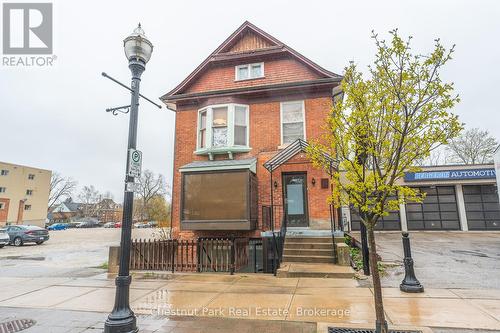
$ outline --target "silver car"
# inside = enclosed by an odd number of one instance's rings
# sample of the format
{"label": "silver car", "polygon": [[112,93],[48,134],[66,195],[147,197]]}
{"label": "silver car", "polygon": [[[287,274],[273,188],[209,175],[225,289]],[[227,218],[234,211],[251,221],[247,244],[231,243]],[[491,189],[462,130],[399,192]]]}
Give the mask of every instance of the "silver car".
{"label": "silver car", "polygon": [[0,229],[0,248],[2,248],[10,242],[10,238],[6,231],[6,229]]}

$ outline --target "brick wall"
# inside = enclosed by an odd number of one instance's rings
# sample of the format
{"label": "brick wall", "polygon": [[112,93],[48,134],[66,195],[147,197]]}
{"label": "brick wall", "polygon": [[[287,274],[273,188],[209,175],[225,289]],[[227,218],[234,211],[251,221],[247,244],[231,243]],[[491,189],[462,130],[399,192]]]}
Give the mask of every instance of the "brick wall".
{"label": "brick wall", "polygon": [[[248,61],[244,61],[230,65],[226,64],[221,66],[214,66],[206,70],[191,86],[187,87],[184,93],[190,93],[235,88],[247,87],[274,84],[311,80],[321,78],[318,74],[303,64],[289,57],[283,57],[283,58],[266,61],[264,63],[264,78],[249,80],[235,81],[235,66],[249,63]],[[251,61],[252,64],[260,61]]]}
{"label": "brick wall", "polygon": [[[259,218],[258,227],[262,226],[261,211],[262,204],[269,204],[270,192],[270,182],[269,173],[263,166],[264,162],[276,154],[281,143],[280,114],[280,98],[276,96],[276,100],[257,103],[247,102],[250,106],[250,145],[252,149],[249,153],[241,154],[235,154],[235,158],[242,158],[257,157],[257,171],[259,199]],[[195,160],[207,160],[208,156],[198,156],[193,153],[196,149],[197,108],[176,112],[176,134],[174,168],[174,179],[172,193],[172,225],[175,237],[190,238],[194,236],[228,236],[228,232],[204,232],[180,231],[180,194],[181,180],[180,167]],[[321,189],[321,178],[329,177],[321,170],[314,169],[304,154],[299,154],[290,161],[290,163],[273,172],[273,179],[277,180],[278,186],[274,194],[274,204],[282,204],[281,187],[281,172],[302,171],[307,172],[307,183],[310,224],[311,228],[329,227],[329,209],[326,201],[330,193],[329,189]],[[306,134],[306,140],[319,138],[323,124],[331,106],[330,97],[305,98]],[[249,232],[240,232],[236,235],[259,236],[260,230]],[[292,99],[304,99],[304,96],[296,96]],[[312,187],[312,178],[316,179],[316,184]],[[217,158],[227,158],[227,155],[221,155]]]}

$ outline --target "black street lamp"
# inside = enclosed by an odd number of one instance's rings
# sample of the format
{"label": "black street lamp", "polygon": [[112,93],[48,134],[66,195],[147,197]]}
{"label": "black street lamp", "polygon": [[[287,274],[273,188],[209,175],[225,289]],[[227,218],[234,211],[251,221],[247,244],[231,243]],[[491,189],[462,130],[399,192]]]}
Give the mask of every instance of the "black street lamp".
{"label": "black street lamp", "polygon": [[135,151],[137,139],[137,131],[138,109],[140,78],[145,69],[145,65],[149,60],[151,56],[153,48],[152,44],[146,37],[143,30],[139,24],[132,34],[124,39],[124,46],[125,54],[129,62],[129,68],[132,74],[131,89],[132,93],[131,99],[128,144],[126,173],[121,238],[120,249],[119,272],[115,281],[116,287],[115,302],[113,310],[109,315],[105,323],[104,330],[105,333],[121,333],[138,332],[135,314],[130,308],[129,299],[129,289],[131,282],[131,277],[129,274],[129,268],[131,244],[131,236],[134,192],[132,184],[135,182],[135,176],[131,175],[130,164],[131,152]]}

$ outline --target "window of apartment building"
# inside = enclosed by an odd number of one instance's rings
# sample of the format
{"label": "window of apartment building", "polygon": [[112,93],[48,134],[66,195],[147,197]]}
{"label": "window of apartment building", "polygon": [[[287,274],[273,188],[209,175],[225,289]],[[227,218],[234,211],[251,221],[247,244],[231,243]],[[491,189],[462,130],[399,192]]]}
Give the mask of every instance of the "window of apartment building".
{"label": "window of apartment building", "polygon": [[235,147],[239,147],[248,148],[248,135],[249,107],[246,105],[232,104],[222,105],[210,106],[200,110],[198,120],[198,151],[210,151],[222,148]]}
{"label": "window of apartment building", "polygon": [[5,193],[6,192],[6,188],[4,187],[0,187],[0,193]]}
{"label": "window of apartment building", "polygon": [[7,176],[9,172],[9,170],[3,169],[0,171],[0,175],[3,176]]}
{"label": "window of apartment building", "polygon": [[28,211],[31,210],[32,206],[27,204],[24,206],[24,210]]}
{"label": "window of apartment building", "polygon": [[29,180],[34,180],[35,176],[34,174],[29,174],[28,177]]}
{"label": "window of apartment building", "polygon": [[0,202],[0,210],[3,210],[5,208],[5,204],[2,202]]}
{"label": "window of apartment building", "polygon": [[238,80],[243,80],[254,79],[264,77],[264,63],[252,63],[254,64],[250,64],[240,65],[235,67],[235,80],[240,81]]}
{"label": "window of apartment building", "polygon": [[26,191],[26,195],[31,196],[33,194],[33,190],[29,189],[27,190]]}
{"label": "window of apartment building", "polygon": [[297,139],[305,139],[305,122],[304,101],[293,101],[289,102],[281,102],[281,141],[283,145],[291,143]]}

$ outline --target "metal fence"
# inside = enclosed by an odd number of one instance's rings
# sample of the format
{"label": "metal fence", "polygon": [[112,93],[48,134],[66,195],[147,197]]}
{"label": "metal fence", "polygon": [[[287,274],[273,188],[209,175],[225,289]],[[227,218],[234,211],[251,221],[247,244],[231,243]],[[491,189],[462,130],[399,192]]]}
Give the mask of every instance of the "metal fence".
{"label": "metal fence", "polygon": [[146,240],[138,239],[132,241],[132,249],[131,254],[130,269],[135,270],[149,270],[189,272],[230,272],[231,274],[248,265],[248,239],[244,238],[201,238],[190,240],[178,240],[174,239],[166,240]]}

